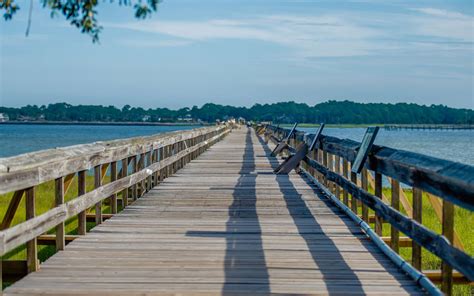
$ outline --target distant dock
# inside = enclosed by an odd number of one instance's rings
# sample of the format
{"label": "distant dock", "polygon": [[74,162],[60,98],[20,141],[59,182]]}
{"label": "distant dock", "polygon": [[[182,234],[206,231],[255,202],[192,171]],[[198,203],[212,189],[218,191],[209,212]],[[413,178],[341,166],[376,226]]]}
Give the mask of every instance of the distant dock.
{"label": "distant dock", "polygon": [[460,125],[450,125],[428,124],[417,124],[413,125],[407,124],[393,124],[389,125],[384,125],[384,129],[387,130],[472,130],[474,129],[474,125],[458,124]]}

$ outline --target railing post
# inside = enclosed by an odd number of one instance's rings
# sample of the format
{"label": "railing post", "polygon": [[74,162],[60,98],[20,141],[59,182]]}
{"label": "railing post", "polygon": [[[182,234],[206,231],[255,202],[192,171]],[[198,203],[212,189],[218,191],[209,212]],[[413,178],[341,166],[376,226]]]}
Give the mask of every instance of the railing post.
{"label": "railing post", "polygon": [[[35,238],[26,243],[27,254],[27,269],[28,273],[29,273],[39,270],[39,264],[37,254],[37,239]],[[36,214],[35,207],[35,187],[31,187],[26,190],[25,194],[26,200],[25,204],[26,212],[26,220],[34,218]]]}
{"label": "railing post", "polygon": [[[137,171],[137,172],[145,168],[146,160],[146,153],[143,153],[140,155],[139,168]],[[146,182],[144,178],[140,183],[140,192],[139,197],[141,197],[145,194],[146,190]]]}
{"label": "railing post", "polygon": [[[152,157],[153,149],[146,153],[147,156],[146,163],[145,167],[149,167],[151,165],[152,161]],[[151,190],[152,187],[151,183],[152,179],[152,175],[149,175],[146,182],[146,190],[147,192]]]}
{"label": "railing post", "polygon": [[[80,196],[86,193],[86,171],[84,170],[78,172],[78,196]],[[84,210],[78,214],[78,234],[81,235],[85,235],[86,233],[86,211]]]}
{"label": "railing post", "polygon": [[[348,177],[349,168],[348,167],[348,161],[345,159],[343,159],[343,175],[346,179],[350,179]],[[343,202],[347,207],[349,203],[348,199],[348,192],[345,190],[343,190]]]}
{"label": "railing post", "polygon": [[[442,233],[449,241],[452,244],[454,240],[454,205],[446,200],[443,200],[442,217]],[[442,262],[441,270],[442,274],[442,283],[441,288],[442,292],[448,295],[452,295],[453,279],[453,270],[451,266],[444,262]]]}
{"label": "railing post", "polygon": [[[117,163],[118,162],[114,161],[110,163],[111,173],[111,182],[113,182],[117,180]],[[115,193],[111,195],[110,201],[111,205],[111,212],[112,214],[116,214],[117,212],[117,194]]]}
{"label": "railing post", "polygon": [[[356,199],[354,195],[351,195],[351,209],[357,216],[358,214],[358,202],[357,197]],[[350,174],[350,178],[351,182],[357,185],[357,173],[355,173],[351,171]]]}
{"label": "railing post", "polygon": [[[127,187],[123,190],[122,191],[122,207],[123,209],[128,206],[128,197],[129,187]],[[122,158],[122,173],[121,178],[125,178],[128,174],[128,158],[124,158],[123,160]]]}
{"label": "railing post", "polygon": [[[64,202],[64,177],[60,177],[55,180],[55,206],[59,206],[63,204]],[[56,236],[55,240],[56,244],[56,249],[57,251],[62,250],[64,250],[65,246],[65,224],[66,223],[62,222],[56,226],[56,231],[55,229]]]}
{"label": "railing post", "polygon": [[[368,191],[368,170],[365,168],[364,167],[361,173],[361,185],[363,190]],[[369,211],[368,206],[364,203],[362,203],[362,218],[365,222],[369,223]]]}
{"label": "railing post", "polygon": [[[335,172],[338,174],[340,174],[340,156],[336,155],[335,156]],[[339,187],[336,183],[335,185],[335,194],[338,200],[339,198],[340,200],[340,185]]]}
{"label": "railing post", "polygon": [[[132,174],[137,172],[138,170],[138,165],[137,156],[135,155],[133,155],[131,160],[132,166]],[[132,199],[135,201],[138,197],[138,186],[136,183],[132,185]]]}
{"label": "railing post", "polygon": [[[374,183],[375,183],[374,190],[375,196],[379,197],[378,198],[382,199],[382,174],[375,172]],[[381,217],[379,215],[375,214],[375,231],[377,235],[382,236],[383,228],[383,221]]]}
{"label": "railing post", "polygon": [[[94,188],[96,189],[100,187],[102,183],[101,166],[102,165],[98,165],[94,167]],[[102,222],[102,201],[100,201],[96,203],[95,208],[95,221],[96,225],[101,224]]]}
{"label": "railing post", "polygon": [[[412,194],[413,192],[413,219],[421,224],[422,222],[422,192],[420,189],[413,187]],[[421,270],[422,266],[422,251],[421,246],[416,243],[413,240],[412,245],[412,264],[416,269]]]}
{"label": "railing post", "polygon": [[[399,211],[400,209],[400,185],[399,181],[392,178],[391,181],[391,205],[395,210]],[[391,248],[397,253],[399,253],[399,232],[395,227],[391,226]]]}

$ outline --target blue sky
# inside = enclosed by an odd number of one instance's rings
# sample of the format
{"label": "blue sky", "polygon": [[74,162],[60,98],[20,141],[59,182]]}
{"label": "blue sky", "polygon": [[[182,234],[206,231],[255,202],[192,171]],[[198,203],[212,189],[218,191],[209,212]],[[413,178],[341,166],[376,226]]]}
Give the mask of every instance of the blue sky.
{"label": "blue sky", "polygon": [[35,3],[30,37],[24,37],[29,2],[20,0],[21,9],[11,22],[0,21],[1,106],[16,106],[64,101],[74,104],[132,105],[146,107],[184,107],[211,102],[244,106],[290,100],[314,104],[331,99],[338,100],[348,99],[360,102],[412,102],[424,104],[444,104],[448,106],[474,108],[474,6],[471,1],[342,1],[268,0],[164,0],[159,7],[159,12],[144,21],[133,19],[133,9],[100,2],[99,19],[103,27],[100,45],[92,44],[90,38],[69,25],[62,17],[50,18],[48,10]]}

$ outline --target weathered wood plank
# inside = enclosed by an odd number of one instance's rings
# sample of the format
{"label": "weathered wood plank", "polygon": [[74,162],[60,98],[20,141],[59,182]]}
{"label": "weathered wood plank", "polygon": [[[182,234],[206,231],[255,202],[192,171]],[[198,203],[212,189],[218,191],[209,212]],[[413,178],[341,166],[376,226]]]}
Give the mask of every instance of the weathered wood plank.
{"label": "weathered wood plank", "polygon": [[[366,238],[361,229],[317,193],[316,188],[298,175],[274,176],[272,170],[279,160],[267,157],[271,150],[250,129],[237,130],[151,190],[124,210],[95,228],[85,236],[78,237],[66,247],[65,251],[58,253],[42,264],[41,272],[31,274],[5,290],[5,295],[26,294],[71,294],[182,295],[305,294],[309,295],[346,294],[399,295],[422,294],[420,288],[404,274],[397,270],[388,258]],[[197,157],[197,150],[181,149],[167,160],[160,160],[147,168],[156,172],[193,153],[193,157]],[[100,188],[104,188],[125,179],[121,178]],[[203,152],[207,147],[203,145],[198,148]],[[88,205],[94,204],[95,200],[90,200]]]}
{"label": "weathered wood plank", "polygon": [[[0,232],[0,250],[2,255],[23,243],[36,237],[54,227],[60,223],[97,204],[112,194],[136,184],[154,172],[173,163],[193,151],[195,151],[219,139],[223,134],[219,134],[206,142],[203,142],[180,152],[159,162],[153,164],[147,168],[128,176],[106,184],[86,193],[79,197],[52,209],[45,213],[15,226]],[[97,166],[96,173],[100,178],[100,170]]]}
{"label": "weathered wood plank", "polygon": [[82,170],[88,170],[98,165],[114,161],[118,161],[125,158],[142,153],[186,139],[193,138],[214,131],[222,132],[228,128],[224,126],[200,128],[188,131],[179,131],[147,137],[142,137],[89,144],[78,145],[40,151],[7,158],[0,158],[0,194],[6,193],[38,185],[47,181],[78,172]]}

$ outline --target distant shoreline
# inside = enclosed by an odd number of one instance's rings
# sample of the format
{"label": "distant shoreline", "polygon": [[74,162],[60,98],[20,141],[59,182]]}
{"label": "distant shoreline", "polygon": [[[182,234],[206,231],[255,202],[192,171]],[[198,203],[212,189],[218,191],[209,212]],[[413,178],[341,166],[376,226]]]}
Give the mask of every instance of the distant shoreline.
{"label": "distant shoreline", "polygon": [[201,123],[177,123],[169,122],[165,123],[159,122],[85,122],[63,121],[8,121],[4,122],[0,122],[0,125],[84,125],[107,126],[206,126],[211,124]]}

